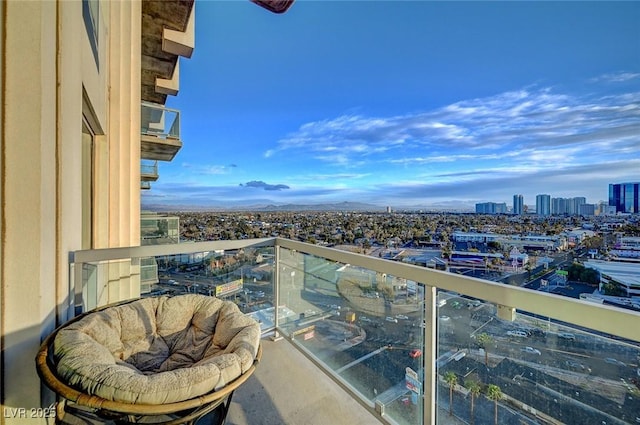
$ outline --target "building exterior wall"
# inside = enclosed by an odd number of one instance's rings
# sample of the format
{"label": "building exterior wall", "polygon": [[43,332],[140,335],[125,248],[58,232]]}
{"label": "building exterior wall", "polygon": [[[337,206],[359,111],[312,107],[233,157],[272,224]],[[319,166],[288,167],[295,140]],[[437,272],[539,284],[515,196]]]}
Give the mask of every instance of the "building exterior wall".
{"label": "building exterior wall", "polygon": [[[34,408],[53,400],[51,394],[42,388],[36,373],[34,360],[42,337],[73,314],[75,295],[69,274],[68,253],[79,249],[139,245],[140,139],[139,135],[141,2],[99,2],[97,21],[98,61],[94,57],[82,17],[83,2],[75,1],[1,2],[3,41],[1,52],[3,83],[1,90],[2,117],[1,152],[2,163],[1,252],[1,271],[2,391],[3,408]],[[139,266],[125,262],[111,268],[109,275],[120,277],[114,285],[104,287],[106,303],[139,295]],[[89,156],[83,155],[83,122],[94,133]],[[24,418],[4,417],[6,423],[26,423]],[[83,185],[88,183],[90,198],[83,197]],[[84,217],[91,217],[87,227],[79,226]],[[84,177],[88,165],[92,176],[90,183]]]}
{"label": "building exterior wall", "polygon": [[636,182],[632,183],[610,184],[609,187],[609,206],[616,207],[616,212],[627,213],[640,213],[640,183]]}
{"label": "building exterior wall", "polygon": [[485,203],[476,203],[475,208],[476,213],[493,214],[503,214],[507,212],[507,208],[505,203],[500,203],[489,202]]}
{"label": "building exterior wall", "polygon": [[519,195],[514,195],[513,200],[513,214],[520,215],[524,214],[524,200],[523,195],[517,194]]}
{"label": "building exterior wall", "polygon": [[550,195],[545,194],[541,194],[536,196],[536,213],[541,216],[547,216],[551,214],[551,199]]}

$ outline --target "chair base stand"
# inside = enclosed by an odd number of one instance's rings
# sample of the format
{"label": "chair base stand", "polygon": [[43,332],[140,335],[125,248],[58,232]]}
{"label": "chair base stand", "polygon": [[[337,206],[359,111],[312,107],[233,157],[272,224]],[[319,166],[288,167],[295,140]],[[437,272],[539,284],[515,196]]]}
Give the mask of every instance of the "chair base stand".
{"label": "chair base stand", "polygon": [[227,397],[198,408],[173,414],[155,415],[131,415],[101,410],[93,409],[70,402],[63,401],[58,407],[58,415],[56,419],[56,424],[63,425],[116,425],[139,424],[168,425],[178,425],[182,424],[193,425],[224,425],[233,393],[230,393]]}

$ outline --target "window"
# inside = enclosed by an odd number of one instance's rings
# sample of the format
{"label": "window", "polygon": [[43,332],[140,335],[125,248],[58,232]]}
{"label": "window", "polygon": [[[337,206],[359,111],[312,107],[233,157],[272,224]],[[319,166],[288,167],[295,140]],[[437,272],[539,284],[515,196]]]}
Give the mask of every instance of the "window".
{"label": "window", "polygon": [[89,249],[93,248],[93,185],[94,180],[93,176],[94,172],[93,159],[93,155],[94,135],[87,123],[83,119],[82,130],[82,174],[81,178],[82,192],[81,212],[82,218],[82,249]]}
{"label": "window", "polygon": [[98,39],[99,21],[99,0],[82,0],[83,18],[96,65],[99,69]]}

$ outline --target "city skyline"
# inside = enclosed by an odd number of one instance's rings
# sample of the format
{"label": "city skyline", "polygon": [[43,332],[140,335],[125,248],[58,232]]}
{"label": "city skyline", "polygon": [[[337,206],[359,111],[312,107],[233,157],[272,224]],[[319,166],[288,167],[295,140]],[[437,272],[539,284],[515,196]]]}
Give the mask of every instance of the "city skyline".
{"label": "city skyline", "polygon": [[273,15],[249,2],[199,2],[196,26],[198,47],[190,60],[182,61],[180,95],[168,100],[168,106],[181,110],[182,149],[171,163],[159,163],[159,180],[143,193],[143,205],[234,207],[273,204],[325,204],[352,201],[380,206],[472,209],[478,202],[504,202],[511,206],[514,193],[523,194],[525,205],[534,205],[537,194],[548,193],[555,197],[586,197],[589,204],[607,200],[609,183],[638,180],[640,165],[640,34],[635,24],[640,18],[640,4],[624,2],[318,2],[301,0],[284,15]]}

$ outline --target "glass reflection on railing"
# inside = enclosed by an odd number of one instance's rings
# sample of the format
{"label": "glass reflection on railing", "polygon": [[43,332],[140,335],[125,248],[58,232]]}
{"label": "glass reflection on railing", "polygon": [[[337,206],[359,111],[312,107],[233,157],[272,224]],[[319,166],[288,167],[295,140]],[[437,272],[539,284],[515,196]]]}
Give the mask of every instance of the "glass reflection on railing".
{"label": "glass reflection on railing", "polygon": [[256,318],[265,330],[274,327],[273,310],[273,272],[274,262],[273,247],[248,247],[243,249],[205,252],[156,257],[159,265],[159,286],[161,290],[173,293],[198,293],[232,301],[237,304],[242,311]]}
{"label": "glass reflection on railing", "polygon": [[180,111],[168,108],[163,105],[145,102],[141,103],[141,134],[155,136],[163,138],[171,138],[180,139]]}
{"label": "glass reflection on railing", "polygon": [[421,287],[415,283],[384,274],[281,248],[279,276],[279,302],[284,318],[279,328],[304,350],[321,362],[328,370],[367,402],[398,423],[420,423],[422,413],[422,365],[424,321],[422,303],[424,294]]}
{"label": "glass reflection on railing", "polygon": [[447,417],[452,415],[468,423],[528,424],[546,423],[619,424],[640,422],[640,387],[638,387],[640,350],[637,343],[628,343],[556,323],[549,319],[517,313],[515,321],[502,320],[497,315],[493,304],[442,291],[438,295],[438,315],[437,402],[440,407],[438,423],[448,423]]}

